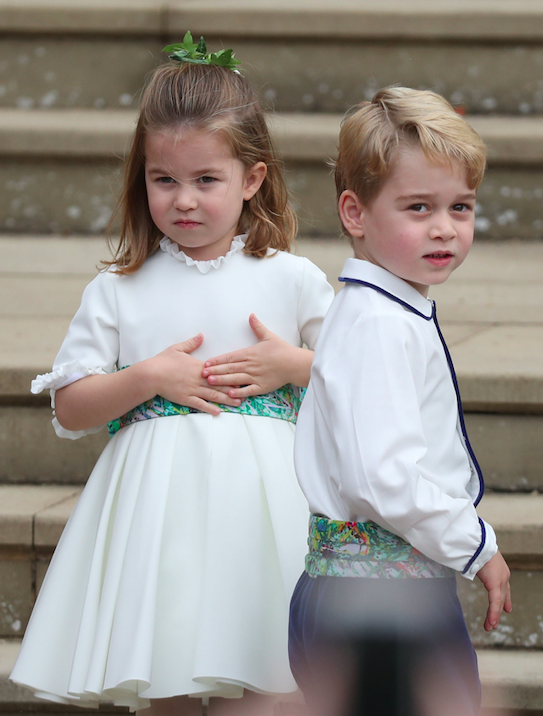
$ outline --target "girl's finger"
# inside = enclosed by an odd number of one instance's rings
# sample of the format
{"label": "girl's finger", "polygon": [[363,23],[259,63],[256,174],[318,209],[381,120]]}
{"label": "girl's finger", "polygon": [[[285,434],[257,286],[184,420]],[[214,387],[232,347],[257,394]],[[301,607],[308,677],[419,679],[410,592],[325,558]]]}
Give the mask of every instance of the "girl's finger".
{"label": "girl's finger", "polygon": [[229,395],[232,397],[239,398],[243,399],[249,397],[262,394],[263,390],[261,386],[255,384],[251,384],[238,388],[234,388],[229,391]]}
{"label": "girl's finger", "polygon": [[205,361],[204,366],[206,368],[219,365],[235,363],[243,360],[245,354],[245,350],[241,350],[228,353],[213,357]]}
{"label": "girl's finger", "polygon": [[208,402],[202,399],[197,397],[193,397],[190,401],[190,406],[187,400],[187,406],[195,409],[202,412],[217,416],[220,415],[221,411],[219,407]]}
{"label": "girl's finger", "polygon": [[251,328],[255,334],[259,341],[265,340],[269,336],[271,332],[261,322],[254,313],[249,316],[249,321]]}
{"label": "girl's finger", "polygon": [[231,387],[235,387],[250,384],[253,379],[247,373],[238,373],[234,374],[211,375],[206,378],[209,385],[220,386],[230,385]]}
{"label": "girl's finger", "polygon": [[207,378],[210,375],[229,375],[233,373],[240,372],[243,368],[244,363],[239,362],[234,363],[225,363],[219,364],[212,366],[208,366],[206,364],[202,372],[203,377]]}
{"label": "girl's finger", "polygon": [[201,333],[180,343],[175,345],[178,349],[186,353],[190,353],[200,347],[204,339],[203,333],[202,335]]}
{"label": "girl's finger", "polygon": [[236,407],[241,403],[240,399],[233,397],[227,393],[224,393],[218,390],[213,390],[209,389],[208,391],[203,390],[203,398],[211,403],[217,403],[231,406]]}

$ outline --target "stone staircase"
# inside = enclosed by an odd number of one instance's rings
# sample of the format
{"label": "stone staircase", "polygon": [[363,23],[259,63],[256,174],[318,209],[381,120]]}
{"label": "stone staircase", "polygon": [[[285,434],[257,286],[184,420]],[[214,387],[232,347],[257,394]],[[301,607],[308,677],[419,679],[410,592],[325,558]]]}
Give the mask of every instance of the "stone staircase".
{"label": "stone staircase", "polygon": [[543,439],[543,290],[541,280],[543,258],[543,170],[543,6],[539,0],[327,0],[45,0],[0,0],[0,321],[0,716],[31,711],[76,712],[42,703],[6,680],[46,566],[79,492],[107,438],[102,433],[75,442],[57,439],[51,427],[48,397],[28,394],[31,377],[48,370],[86,283],[95,275],[97,262],[107,255],[102,238],[119,184],[119,169],[136,116],[137,96],[144,74],[159,62],[161,48],[191,28],[194,35],[204,34],[210,48],[234,46],[249,76],[278,114],[270,117],[301,220],[299,252],[312,258],[334,280],[350,250],[338,237],[333,184],[325,159],[333,154],[340,120],[345,109],[390,82],[435,89],[463,108],[490,146],[490,170],[480,193],[477,222],[479,240],[467,262],[447,283],[432,292],[458,371],[470,434],[492,492],[482,501],[481,514],[497,527],[499,542],[512,568],[514,610],[490,636],[482,631],[485,593],[479,584],[459,580],[469,628],[479,652],[487,714],[543,715]]}

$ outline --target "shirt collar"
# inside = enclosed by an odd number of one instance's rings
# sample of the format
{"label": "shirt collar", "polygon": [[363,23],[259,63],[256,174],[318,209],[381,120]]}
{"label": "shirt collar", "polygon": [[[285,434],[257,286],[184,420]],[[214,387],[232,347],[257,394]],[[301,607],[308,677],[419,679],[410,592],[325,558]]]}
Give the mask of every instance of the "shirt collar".
{"label": "shirt collar", "polygon": [[365,260],[353,258],[347,258],[338,281],[348,282],[352,281],[361,283],[367,286],[387,295],[391,299],[400,303],[409,309],[427,319],[431,318],[433,314],[433,302],[423,296],[410,284],[383,268]]}

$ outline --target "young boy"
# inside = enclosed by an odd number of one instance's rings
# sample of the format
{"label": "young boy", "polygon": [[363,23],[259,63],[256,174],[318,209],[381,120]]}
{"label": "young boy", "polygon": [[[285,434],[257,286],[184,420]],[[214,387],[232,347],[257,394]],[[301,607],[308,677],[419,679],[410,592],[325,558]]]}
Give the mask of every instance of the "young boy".
{"label": "young boy", "polygon": [[[473,715],[479,710],[480,692],[476,661],[456,594],[455,572],[471,580],[477,575],[488,591],[489,605],[484,625],[487,631],[497,628],[502,610],[512,611],[508,567],[497,548],[494,530],[475,513],[484,489],[482,476],[467,436],[454,368],[437,322],[435,306],[427,297],[430,286],[442,283],[465,259],[473,240],[476,193],[485,169],[485,148],[480,138],[443,98],[433,92],[398,87],[381,90],[371,102],[363,102],[342,124],[335,174],[340,219],[356,255],[346,261],[340,280],[345,283],[325,319],[315,354],[310,385],[299,415],[295,446],[296,470],[312,512],[306,569],[292,598],[290,633],[291,668],[315,715],[338,713],[404,713],[391,707],[395,680],[383,687],[376,663],[381,657],[405,686],[402,703],[411,703],[416,713]],[[347,644],[358,660],[357,693],[348,694],[346,673],[355,668],[336,647]]]}

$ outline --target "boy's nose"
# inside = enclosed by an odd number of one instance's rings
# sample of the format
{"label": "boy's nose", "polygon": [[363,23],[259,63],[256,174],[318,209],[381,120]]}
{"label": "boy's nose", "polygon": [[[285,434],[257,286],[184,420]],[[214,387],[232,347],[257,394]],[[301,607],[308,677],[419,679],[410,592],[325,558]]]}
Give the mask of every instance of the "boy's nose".
{"label": "boy's nose", "polygon": [[450,240],[456,237],[457,235],[456,229],[452,220],[448,215],[436,215],[431,225],[429,234],[432,239]]}

